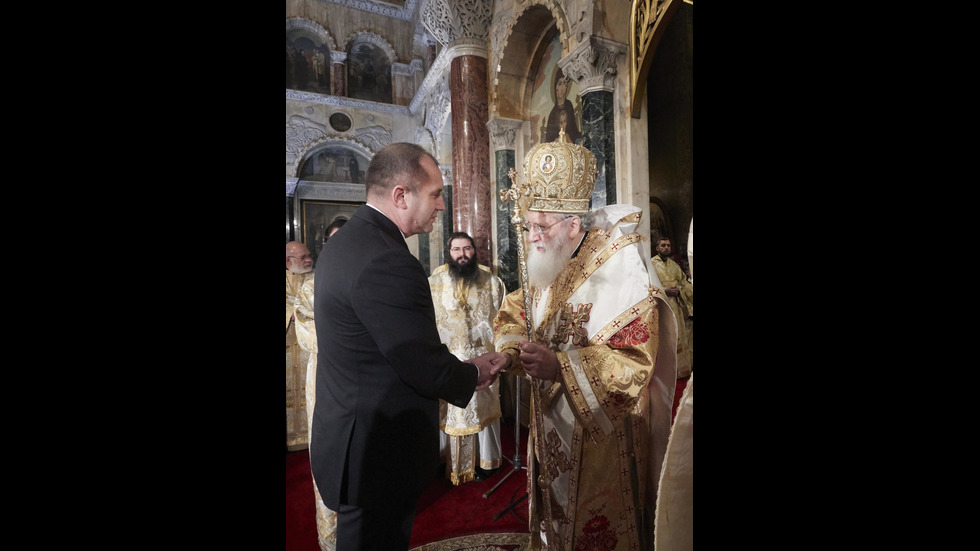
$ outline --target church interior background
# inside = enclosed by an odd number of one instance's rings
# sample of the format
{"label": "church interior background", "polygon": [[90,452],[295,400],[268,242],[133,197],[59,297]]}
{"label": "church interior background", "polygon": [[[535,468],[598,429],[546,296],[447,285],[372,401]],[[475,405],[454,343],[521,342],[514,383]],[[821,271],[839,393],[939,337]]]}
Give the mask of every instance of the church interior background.
{"label": "church interior background", "polygon": [[[511,187],[510,169],[520,174],[526,153],[539,143],[554,140],[562,123],[570,139],[592,151],[597,160],[598,173],[591,208],[628,203],[643,210],[638,233],[654,241],[662,235],[671,239],[675,260],[685,266],[689,225],[693,215],[693,0],[286,0],[286,133],[285,200],[286,241],[303,241],[316,259],[323,243],[324,230],[337,216],[349,217],[366,199],[364,177],[373,154],[393,141],[421,144],[438,162],[443,175],[446,209],[431,233],[411,236],[407,243],[428,273],[445,262],[444,242],[452,231],[465,231],[475,239],[477,259],[501,277],[509,293],[520,287],[515,228],[510,222],[512,205],[501,200],[500,191]],[[517,389],[506,379],[501,386],[502,414],[527,424],[529,392],[520,392],[520,405],[512,397]],[[654,255],[650,240],[643,241],[645,254]]]}
{"label": "church interior background", "polygon": [[[460,230],[475,237],[478,260],[500,275],[510,292],[518,287],[515,231],[509,222],[511,206],[500,199],[500,191],[511,186],[508,170],[520,172],[525,154],[539,142],[553,140],[562,121],[570,138],[596,155],[599,171],[591,208],[624,202],[643,209],[640,235],[670,237],[674,251],[686,251],[688,230],[693,214],[693,0],[286,0],[286,135],[285,200],[286,240],[304,241],[316,257],[322,245],[323,229],[338,216],[348,216],[365,200],[364,175],[374,153],[389,143],[402,141],[420,144],[436,158],[443,173],[447,208],[431,233],[409,237],[409,246],[428,272],[444,262],[443,242],[450,232]],[[644,241],[644,248],[652,257],[650,241]]]}

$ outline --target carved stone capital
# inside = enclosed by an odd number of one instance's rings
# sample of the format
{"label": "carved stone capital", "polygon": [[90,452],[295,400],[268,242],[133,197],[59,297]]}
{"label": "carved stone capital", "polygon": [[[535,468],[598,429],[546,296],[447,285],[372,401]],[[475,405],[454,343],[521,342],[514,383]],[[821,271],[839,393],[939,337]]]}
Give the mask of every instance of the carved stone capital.
{"label": "carved stone capital", "polygon": [[576,81],[579,85],[579,94],[583,95],[596,90],[613,91],[617,72],[617,57],[627,51],[627,45],[612,40],[592,35],[588,40],[581,42],[557,63],[565,74]]}
{"label": "carved stone capital", "polygon": [[343,51],[330,50],[330,59],[333,64],[345,64],[347,59],[347,52]]}
{"label": "carved stone capital", "polygon": [[524,121],[500,117],[496,117],[491,119],[486,123],[489,131],[494,151],[509,150],[514,150],[519,133]]}
{"label": "carved stone capital", "polygon": [[485,58],[489,58],[489,52],[487,43],[485,39],[474,38],[470,37],[462,37],[453,41],[444,51],[451,51],[453,58],[466,55],[477,56]]}
{"label": "carved stone capital", "polygon": [[488,39],[488,34],[491,21],[493,4],[493,0],[423,0],[425,3],[422,8],[420,16],[424,26],[443,46],[447,46],[462,39],[474,44],[482,42],[485,50]]}

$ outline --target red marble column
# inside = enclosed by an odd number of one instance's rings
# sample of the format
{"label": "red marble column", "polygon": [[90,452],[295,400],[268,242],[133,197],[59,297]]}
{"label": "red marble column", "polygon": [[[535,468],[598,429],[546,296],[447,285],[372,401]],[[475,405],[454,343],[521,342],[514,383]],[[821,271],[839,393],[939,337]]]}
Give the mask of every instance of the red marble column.
{"label": "red marble column", "polygon": [[464,55],[454,58],[451,63],[450,83],[453,177],[453,231],[465,231],[474,238],[478,262],[489,267],[493,266],[492,188],[490,178],[490,142],[487,124],[489,117],[488,105],[487,58],[473,55]]}
{"label": "red marble column", "polygon": [[333,63],[333,70],[331,86],[333,95],[345,97],[347,95],[346,74],[346,65],[343,63]]}

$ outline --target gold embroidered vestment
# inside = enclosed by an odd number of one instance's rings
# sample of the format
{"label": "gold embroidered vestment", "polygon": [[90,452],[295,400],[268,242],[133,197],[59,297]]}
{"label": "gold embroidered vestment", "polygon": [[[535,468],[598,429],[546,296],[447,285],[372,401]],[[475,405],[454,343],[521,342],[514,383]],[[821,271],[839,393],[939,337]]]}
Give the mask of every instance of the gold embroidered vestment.
{"label": "gold embroidered vestment", "polygon": [[[429,281],[440,339],[458,359],[465,360],[479,356],[493,350],[493,321],[506,293],[503,282],[486,267],[481,264],[475,281],[468,282],[451,276],[447,265],[443,264],[434,270]],[[483,457],[494,456],[487,460],[479,461],[474,445],[476,435],[501,417],[498,379],[487,389],[477,391],[464,409],[440,400],[440,429],[449,436],[450,457],[448,462],[451,480],[455,485],[472,480],[477,466],[487,470],[500,468],[499,451],[493,454],[479,453]]]}
{"label": "gold embroidered vestment", "polygon": [[[547,289],[532,289],[534,334],[529,339],[548,346],[556,353],[561,367],[556,382],[531,378],[531,425],[528,449],[529,528],[532,534],[532,548],[565,551],[581,549],[627,550],[652,548],[656,490],[667,441],[674,386],[676,327],[649,260],[642,252],[637,227],[641,211],[629,205],[611,205],[600,210],[577,255]],[[523,289],[507,295],[496,320],[495,335],[496,348],[513,356],[509,371],[522,374],[517,344],[526,337]]]}

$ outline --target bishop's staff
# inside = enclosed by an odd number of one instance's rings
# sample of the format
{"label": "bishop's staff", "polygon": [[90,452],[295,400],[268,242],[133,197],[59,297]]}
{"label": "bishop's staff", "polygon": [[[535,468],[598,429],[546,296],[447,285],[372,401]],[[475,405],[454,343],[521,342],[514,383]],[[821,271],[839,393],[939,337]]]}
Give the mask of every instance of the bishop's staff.
{"label": "bishop's staff", "polygon": [[[523,226],[525,222],[525,214],[528,208],[527,199],[531,194],[531,186],[518,184],[515,179],[516,172],[513,166],[508,172],[512,182],[512,187],[500,191],[501,202],[513,202],[513,215],[511,220],[515,227],[518,238],[518,256],[524,300],[526,328],[529,341],[530,340],[533,326],[532,322],[531,309],[532,300],[529,286],[524,245]],[[512,461],[513,469],[506,475],[492,488],[483,494],[483,498],[487,498],[492,494],[514,473],[525,469],[520,448],[520,380],[516,380],[515,389],[515,453]],[[525,493],[521,498],[514,500],[504,509],[493,517],[497,520],[525,499],[529,495]]]}
{"label": "bishop's staff", "polygon": [[529,285],[523,231],[523,226],[526,221],[525,217],[528,207],[527,201],[531,194],[531,188],[527,183],[521,184],[517,183],[515,170],[513,167],[507,172],[512,182],[512,187],[500,191],[502,202],[513,202],[513,214],[511,221],[515,228],[518,237],[517,242],[518,260],[524,299],[526,329],[529,341],[531,339],[533,326],[532,319],[532,298]]}

